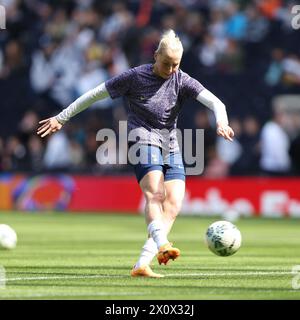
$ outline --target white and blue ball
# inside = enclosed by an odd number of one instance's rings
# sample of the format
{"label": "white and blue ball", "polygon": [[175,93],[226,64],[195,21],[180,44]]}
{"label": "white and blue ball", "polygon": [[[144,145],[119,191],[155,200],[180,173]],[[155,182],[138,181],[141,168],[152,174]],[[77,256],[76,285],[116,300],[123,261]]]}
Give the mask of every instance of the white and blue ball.
{"label": "white and blue ball", "polygon": [[215,254],[219,256],[230,256],[237,252],[241,246],[242,241],[242,237],[240,231],[235,225],[228,221],[216,221],[209,226],[206,232],[205,237],[206,243],[209,249]]}

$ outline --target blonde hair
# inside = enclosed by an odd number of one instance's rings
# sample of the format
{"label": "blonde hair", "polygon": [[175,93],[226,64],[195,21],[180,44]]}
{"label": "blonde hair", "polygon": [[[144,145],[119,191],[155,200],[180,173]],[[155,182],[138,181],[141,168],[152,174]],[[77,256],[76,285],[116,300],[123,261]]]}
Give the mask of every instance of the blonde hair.
{"label": "blonde hair", "polygon": [[159,53],[161,53],[166,50],[169,49],[173,51],[177,51],[179,50],[183,52],[183,47],[180,39],[179,38],[172,29],[170,29],[163,33],[162,37],[161,37],[157,50],[154,52]]}

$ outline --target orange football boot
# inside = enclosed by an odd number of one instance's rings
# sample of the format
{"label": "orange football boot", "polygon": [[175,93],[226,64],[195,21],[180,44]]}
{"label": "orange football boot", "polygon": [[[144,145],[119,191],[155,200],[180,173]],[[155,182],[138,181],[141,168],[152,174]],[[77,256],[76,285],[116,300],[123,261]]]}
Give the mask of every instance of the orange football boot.
{"label": "orange football boot", "polygon": [[161,265],[163,263],[166,265],[170,259],[174,260],[178,258],[180,255],[180,251],[179,249],[172,246],[172,243],[168,243],[168,244],[161,246],[157,255],[157,259],[159,264]]}
{"label": "orange football boot", "polygon": [[131,271],[131,276],[134,277],[145,277],[156,278],[160,278],[164,277],[164,275],[153,272],[149,265],[145,265],[138,268],[136,268],[134,267]]}

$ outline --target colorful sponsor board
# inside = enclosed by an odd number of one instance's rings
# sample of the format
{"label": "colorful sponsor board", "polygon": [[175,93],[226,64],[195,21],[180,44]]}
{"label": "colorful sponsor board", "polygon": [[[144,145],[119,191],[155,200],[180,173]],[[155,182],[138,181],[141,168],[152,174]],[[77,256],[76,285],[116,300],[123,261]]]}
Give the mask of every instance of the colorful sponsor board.
{"label": "colorful sponsor board", "polygon": [[73,196],[75,188],[75,182],[73,177],[65,175],[47,175],[33,176],[13,175],[8,174],[4,175],[0,175],[0,210],[22,210],[27,211],[60,210],[67,210]]}
{"label": "colorful sponsor board", "polygon": [[5,175],[0,175],[0,210],[44,211],[54,210],[61,211],[109,211],[138,213],[139,203],[142,195],[138,185],[133,177],[105,177],[58,175],[43,175],[28,177],[30,176],[12,175],[7,174]]}
{"label": "colorful sponsor board", "polygon": [[[134,177],[128,176],[116,176],[110,177],[59,175],[44,175],[34,176],[10,175],[0,175],[0,210],[44,211],[49,210],[80,212],[104,212],[139,213],[143,211],[145,203],[141,190]],[[185,198],[183,203],[182,214],[206,215],[219,215],[227,211],[234,210],[244,216],[260,215],[268,217],[281,217],[285,216],[300,217],[300,178],[246,178],[206,179],[199,177],[188,177],[187,181]]]}

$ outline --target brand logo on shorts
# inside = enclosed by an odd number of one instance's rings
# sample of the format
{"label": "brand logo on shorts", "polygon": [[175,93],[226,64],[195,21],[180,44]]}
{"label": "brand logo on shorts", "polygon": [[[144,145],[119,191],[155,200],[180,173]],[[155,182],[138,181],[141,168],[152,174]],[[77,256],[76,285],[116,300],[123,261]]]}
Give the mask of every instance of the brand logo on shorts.
{"label": "brand logo on shorts", "polygon": [[153,162],[158,162],[158,160],[157,155],[153,154],[151,156]]}

